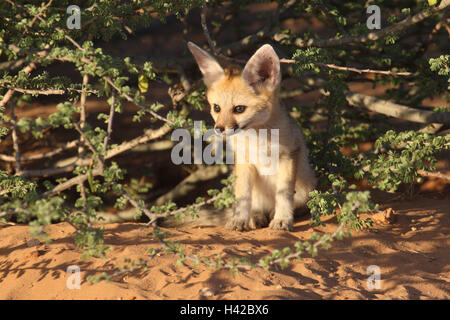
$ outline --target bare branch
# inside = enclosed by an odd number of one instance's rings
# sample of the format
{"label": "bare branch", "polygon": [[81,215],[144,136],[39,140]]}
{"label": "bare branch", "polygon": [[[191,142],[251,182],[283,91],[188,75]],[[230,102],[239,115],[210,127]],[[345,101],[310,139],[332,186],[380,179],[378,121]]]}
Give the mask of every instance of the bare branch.
{"label": "bare branch", "polygon": [[77,176],[70,179],[64,182],[59,184],[52,189],[48,191],[43,194],[44,197],[49,197],[72,187],[76,185],[81,184],[85,181],[91,176],[93,177],[104,174],[103,173],[103,169],[101,168],[96,168],[92,170],[92,172]]}
{"label": "bare branch", "polygon": [[[162,137],[173,129],[165,125],[157,129],[147,129],[144,134],[136,138],[129,141],[124,142],[113,149],[109,150],[104,158],[106,160],[112,158],[137,146]],[[32,170],[26,170],[22,172],[21,176],[28,177],[39,177],[56,175],[73,171],[77,166],[84,166],[89,165],[93,162],[91,159],[85,159],[78,162],[76,160],[72,163],[61,167],[42,169]],[[60,162],[67,163],[64,160]]]}
{"label": "bare branch", "polygon": [[42,90],[26,89],[14,87],[8,87],[8,89],[10,89],[14,91],[26,94],[39,95],[62,95],[66,93],[66,91],[61,89],[54,89]]}
{"label": "bare branch", "polygon": [[65,173],[73,171],[77,166],[77,164],[73,163],[62,167],[50,168],[43,169],[29,170],[25,170],[21,172],[21,176],[26,177],[44,177],[56,175]]}
{"label": "bare branch", "polygon": [[16,174],[20,174],[21,170],[21,166],[20,151],[18,140],[17,131],[16,119],[14,109],[14,104],[11,104],[10,106],[11,118],[11,122],[13,126],[12,131],[12,135],[13,147],[15,155],[16,170]]}
{"label": "bare branch", "polygon": [[[83,91],[81,90],[72,88],[60,89],[27,89],[9,86],[8,89],[10,89],[14,91],[26,94],[37,95],[62,95],[66,94],[71,91],[79,92]],[[98,94],[98,91],[92,90],[86,90],[87,94],[88,93]]]}
{"label": "bare branch", "polygon": [[115,148],[108,151],[104,159],[109,159],[119,154],[129,150],[141,144],[146,143],[149,141],[157,139],[163,136],[172,130],[169,126],[164,125],[157,129],[147,129],[144,134],[136,138],[126,142],[124,142]]}
{"label": "bare branch", "polygon": [[[317,62],[313,64],[320,66],[329,68],[334,69],[346,71],[355,72],[360,74],[365,73],[383,74],[386,75],[405,76],[409,76],[413,75],[413,73],[407,72],[401,72],[387,71],[381,70],[363,69],[359,69],[352,67],[344,67],[331,64],[319,63]],[[296,61],[292,59],[280,59],[280,63],[294,64]]]}
{"label": "bare branch", "polygon": [[430,123],[435,123],[450,124],[450,112],[437,112],[421,110],[416,109],[373,97],[371,96],[353,92],[346,92],[346,97],[349,104],[355,107],[362,107],[371,111],[383,114],[389,116],[413,122],[429,124]]}
{"label": "bare branch", "polygon": [[86,141],[85,142],[84,134],[86,118],[86,87],[88,84],[89,78],[88,74],[83,75],[82,88],[80,100],[80,108],[81,106],[80,114],[80,125],[79,127],[81,136],[80,139],[81,142],[78,149],[78,152],[80,159],[84,159],[85,150],[83,145]]}
{"label": "bare branch", "polygon": [[439,172],[433,172],[421,170],[418,170],[417,173],[422,176],[426,177],[430,177],[437,178],[445,180],[450,181],[450,175]]}
{"label": "bare branch", "polygon": [[127,199],[133,206],[143,212],[150,220],[150,222],[154,222],[157,218],[157,215],[146,208],[142,206],[135,200],[124,190],[122,188],[122,193],[123,197]]}
{"label": "bare branch", "polygon": [[79,124],[77,123],[73,123],[73,124],[75,128],[79,133],[81,137],[82,140],[81,141],[87,145],[95,155],[97,153],[97,151],[92,143],[88,138],[81,128]]}
{"label": "bare branch", "polygon": [[432,123],[427,125],[426,125],[422,128],[417,131],[423,133],[435,134],[445,126],[442,124],[436,123]]}
{"label": "bare branch", "polygon": [[[87,95],[86,90],[89,80],[89,74],[84,74],[82,82],[82,88],[80,100],[80,108],[81,106],[80,115],[80,143],[78,149],[78,154],[79,160],[83,160],[85,156],[85,149],[84,144],[89,141],[84,137],[84,133],[86,122],[86,101]],[[85,188],[84,181],[79,182],[81,196],[85,207],[86,201],[86,192]]]}
{"label": "bare branch", "polygon": [[[79,144],[79,140],[76,140],[68,142],[63,146],[59,147],[51,151],[46,152],[33,155],[29,156],[22,156],[21,159],[22,162],[29,161],[37,160],[52,157],[60,153],[74,148]],[[14,162],[15,158],[11,156],[0,154],[0,160],[2,160],[8,162]]]}
{"label": "bare branch", "polygon": [[450,28],[447,23],[444,23],[444,27],[445,27],[447,32],[449,35],[450,37]]}
{"label": "bare branch", "polygon": [[22,58],[17,60],[7,61],[0,63],[0,70],[6,70],[10,71],[16,69],[20,67],[24,64],[26,63],[26,59]]}
{"label": "bare branch", "polygon": [[104,139],[104,149],[106,152],[108,144],[111,137],[112,131],[113,121],[115,110],[115,94],[116,93],[112,92],[111,99],[112,99],[111,103],[109,116],[108,118],[107,135]]}

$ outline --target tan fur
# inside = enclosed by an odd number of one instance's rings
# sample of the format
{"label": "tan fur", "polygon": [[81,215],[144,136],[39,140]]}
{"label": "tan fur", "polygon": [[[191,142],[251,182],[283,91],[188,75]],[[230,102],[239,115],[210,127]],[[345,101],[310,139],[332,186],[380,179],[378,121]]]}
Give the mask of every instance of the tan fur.
{"label": "tan fur", "polygon": [[[211,114],[215,122],[216,127],[221,126],[227,129],[237,128],[251,129],[279,129],[279,159],[277,173],[270,175],[261,175],[261,162],[235,164],[235,195],[237,199],[232,217],[227,216],[228,222],[225,226],[230,229],[242,231],[265,226],[270,220],[269,227],[273,229],[292,230],[294,209],[304,207],[309,198],[309,192],[316,187],[316,178],[308,160],[308,154],[303,134],[285,108],[281,105],[279,95],[279,60],[272,48],[266,44],[251,58],[252,64],[244,70],[245,75],[228,74],[224,72],[210,77],[215,81],[210,81],[207,90],[207,98],[211,108]],[[214,59],[201,50],[202,58],[207,57],[198,63],[208,66],[208,59]],[[246,106],[245,112],[239,114],[233,113],[233,108],[239,105]],[[190,44],[190,49],[197,58],[199,48]],[[215,112],[213,107],[216,103],[220,108],[220,112]],[[261,84],[257,82],[260,72],[262,76]],[[267,69],[257,70],[250,69],[258,67]],[[254,84],[250,81],[256,75]],[[269,137],[268,144],[272,143]],[[267,80],[264,78],[267,72]]]}

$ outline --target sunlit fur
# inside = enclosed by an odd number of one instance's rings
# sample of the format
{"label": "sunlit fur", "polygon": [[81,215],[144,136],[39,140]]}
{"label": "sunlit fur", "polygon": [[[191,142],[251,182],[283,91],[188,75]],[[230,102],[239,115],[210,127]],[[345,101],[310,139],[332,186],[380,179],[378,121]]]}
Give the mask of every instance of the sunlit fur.
{"label": "sunlit fur", "polygon": [[[277,93],[266,90],[257,95],[254,90],[241,76],[227,72],[226,76],[211,85],[207,92],[207,99],[211,107],[211,115],[213,118],[216,126],[221,126],[227,129],[232,129],[237,127],[239,129],[246,128],[244,129],[252,128],[257,129],[265,126],[270,120],[277,103]],[[233,108],[238,105],[242,105],[246,107],[245,111],[239,114],[233,113]],[[219,113],[215,112],[213,107],[216,103],[221,109]]]}

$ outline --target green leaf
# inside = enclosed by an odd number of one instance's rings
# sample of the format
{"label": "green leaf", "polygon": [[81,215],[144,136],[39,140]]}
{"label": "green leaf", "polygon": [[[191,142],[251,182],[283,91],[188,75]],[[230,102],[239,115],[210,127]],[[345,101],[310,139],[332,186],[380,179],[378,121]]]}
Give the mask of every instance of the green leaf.
{"label": "green leaf", "polygon": [[148,79],[145,75],[141,74],[138,78],[138,86],[141,93],[145,93],[149,90],[148,89],[149,84]]}

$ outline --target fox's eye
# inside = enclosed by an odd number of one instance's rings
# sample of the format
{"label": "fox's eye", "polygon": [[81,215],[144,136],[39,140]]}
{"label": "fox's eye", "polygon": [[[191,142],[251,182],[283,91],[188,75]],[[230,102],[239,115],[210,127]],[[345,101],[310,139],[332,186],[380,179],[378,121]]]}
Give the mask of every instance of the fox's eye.
{"label": "fox's eye", "polygon": [[239,105],[237,106],[235,106],[233,110],[234,113],[243,113],[245,111],[246,107],[247,106]]}
{"label": "fox's eye", "polygon": [[219,108],[221,107],[216,104],[214,104],[213,108],[216,113],[219,113],[221,109]]}

